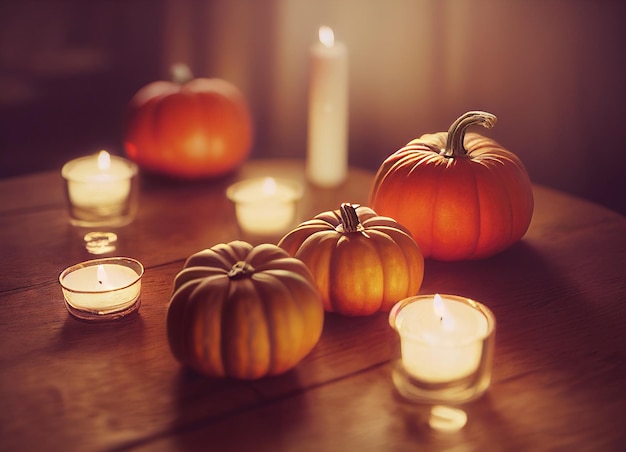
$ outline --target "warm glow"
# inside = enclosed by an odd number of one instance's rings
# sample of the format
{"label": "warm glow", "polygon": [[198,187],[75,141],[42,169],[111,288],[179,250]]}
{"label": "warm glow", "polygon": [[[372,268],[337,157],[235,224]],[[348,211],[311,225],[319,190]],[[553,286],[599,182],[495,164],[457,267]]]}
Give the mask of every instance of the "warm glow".
{"label": "warm glow", "polygon": [[447,311],[443,300],[439,294],[435,294],[434,299],[433,308],[435,316],[439,318],[442,326],[444,330],[448,331],[452,331],[454,328],[454,322],[452,318]]}
{"label": "warm glow", "polygon": [[433,303],[434,311],[435,315],[440,318],[444,316],[444,306],[443,301],[440,295],[435,293],[434,298],[434,305]]}
{"label": "warm glow", "polygon": [[104,171],[108,170],[109,169],[111,165],[110,154],[105,150],[101,150],[98,155],[98,166],[99,170]]}
{"label": "warm glow", "polygon": [[324,44],[327,47],[333,47],[334,43],[334,35],[333,31],[330,27],[326,26],[321,26],[319,29],[319,38],[320,42]]}
{"label": "warm glow", "polygon": [[276,181],[273,178],[269,177],[263,181],[262,187],[262,191],[264,195],[272,195],[276,193],[277,191]]}
{"label": "warm glow", "polygon": [[108,285],[108,279],[107,274],[103,266],[101,264],[97,266],[97,273],[98,284],[103,287],[109,286]]}

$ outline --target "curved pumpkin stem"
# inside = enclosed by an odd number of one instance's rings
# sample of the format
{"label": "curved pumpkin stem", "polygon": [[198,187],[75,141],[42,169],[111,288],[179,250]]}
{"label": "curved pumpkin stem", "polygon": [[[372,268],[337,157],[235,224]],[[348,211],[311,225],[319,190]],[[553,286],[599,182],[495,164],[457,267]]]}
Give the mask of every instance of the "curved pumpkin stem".
{"label": "curved pumpkin stem", "polygon": [[342,220],[343,232],[349,233],[363,230],[363,227],[358,217],[356,210],[358,206],[350,203],[342,203],[340,207],[340,213]]}
{"label": "curved pumpkin stem", "polygon": [[458,118],[449,128],[448,132],[446,145],[440,154],[445,157],[452,158],[466,156],[467,152],[464,146],[464,142],[465,134],[468,128],[473,125],[481,125],[486,128],[490,128],[494,126],[497,120],[496,115],[482,111],[469,111]]}
{"label": "curved pumpkin stem", "polygon": [[254,272],[254,267],[243,261],[239,261],[234,264],[228,272],[227,276],[232,279],[240,279],[246,277]]}

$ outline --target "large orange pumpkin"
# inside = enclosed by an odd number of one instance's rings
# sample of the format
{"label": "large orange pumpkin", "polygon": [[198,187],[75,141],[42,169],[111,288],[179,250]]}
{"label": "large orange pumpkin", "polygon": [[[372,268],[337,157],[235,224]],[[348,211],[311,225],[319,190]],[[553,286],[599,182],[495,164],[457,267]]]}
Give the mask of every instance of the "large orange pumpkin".
{"label": "large orange pumpkin", "polygon": [[422,284],[424,269],[424,261],[419,248],[406,229],[391,218],[379,216],[371,208],[344,203],[339,210],[320,213],[311,220],[302,223],[282,238],[278,245],[305,263],[311,271],[321,294],[325,310],[351,316],[369,315],[379,311],[388,311],[397,301],[417,293]]}
{"label": "large orange pumpkin", "polygon": [[477,124],[490,128],[496,123],[496,117],[488,112],[471,111],[458,118],[446,133],[427,134],[409,143],[386,159],[376,174],[369,201],[372,208],[381,214],[391,216],[408,228],[421,249],[424,257],[447,261],[486,258],[505,249],[523,237],[529,227],[533,210],[533,197],[530,179],[520,159],[493,140],[474,133],[465,133],[468,127]]}
{"label": "large orange pumpkin", "polygon": [[306,266],[275,245],[263,244],[255,247],[244,241],[234,241],[204,250],[189,257],[175,279],[174,290],[167,312],[167,332],[171,351],[178,361],[207,376],[220,377],[228,376],[243,379],[253,379],[282,373],[294,367],[309,353],[319,340],[323,327],[323,307],[312,277]]}
{"label": "large orange pumpkin", "polygon": [[247,104],[241,92],[230,82],[220,79],[197,78],[184,83],[161,81],[153,82],[140,89],[130,101],[124,136],[125,153],[142,168],[151,172],[176,178],[193,179],[216,177],[231,172],[242,164],[248,157],[252,141],[252,122]]}

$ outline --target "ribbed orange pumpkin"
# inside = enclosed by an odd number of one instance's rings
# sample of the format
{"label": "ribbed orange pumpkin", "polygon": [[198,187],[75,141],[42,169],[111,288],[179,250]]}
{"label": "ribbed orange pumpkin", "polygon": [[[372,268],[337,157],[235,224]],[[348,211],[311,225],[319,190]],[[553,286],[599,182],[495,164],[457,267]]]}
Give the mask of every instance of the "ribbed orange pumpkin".
{"label": "ribbed orange pumpkin", "polygon": [[324,212],[301,224],[282,238],[278,245],[305,263],[311,271],[321,294],[325,310],[351,316],[369,315],[379,311],[387,311],[399,300],[417,293],[422,284],[424,269],[424,261],[419,248],[406,229],[391,218],[379,216],[371,208],[344,203],[339,210]]}
{"label": "ribbed orange pumpkin", "polygon": [[137,92],[130,101],[124,132],[124,143],[126,154],[142,168],[150,172],[180,179],[197,179],[221,176],[238,168],[248,158],[252,141],[252,121],[247,104],[241,92],[230,82],[220,79],[197,78],[183,83],[159,81],[148,84]]}
{"label": "ribbed orange pumpkin", "polygon": [[220,377],[227,376],[242,379],[256,379],[264,376],[280,374],[294,367],[310,352],[319,340],[323,327],[324,313],[320,297],[307,266],[275,245],[263,244],[255,247],[241,240],[224,244],[220,244],[190,256],[174,280],[174,292],[167,311],[167,334],[172,353],[178,361],[207,376]]}
{"label": "ribbed orange pumpkin", "polygon": [[423,252],[424,257],[447,261],[485,258],[500,252],[521,239],[529,227],[533,210],[533,197],[530,179],[520,159],[493,140],[474,133],[465,133],[468,127],[477,124],[490,128],[496,123],[496,116],[485,112],[473,111],[465,114],[454,122],[447,133],[427,134],[409,143],[386,159],[377,172],[369,199],[370,204],[379,214],[391,216],[408,228]]}

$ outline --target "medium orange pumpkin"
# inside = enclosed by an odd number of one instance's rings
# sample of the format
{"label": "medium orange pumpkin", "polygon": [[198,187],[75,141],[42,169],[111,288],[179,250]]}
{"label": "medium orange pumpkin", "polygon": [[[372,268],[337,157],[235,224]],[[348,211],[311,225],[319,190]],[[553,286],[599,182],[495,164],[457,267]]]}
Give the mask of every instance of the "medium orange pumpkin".
{"label": "medium orange pumpkin", "polygon": [[263,244],[255,247],[244,241],[235,241],[225,244],[220,244],[190,256],[174,280],[174,291],[167,311],[167,332],[171,351],[178,361],[207,376],[220,377],[228,376],[243,379],[256,379],[264,376],[280,374],[294,367],[310,352],[319,340],[323,327],[324,313],[320,297],[307,266],[275,245]]}
{"label": "medium orange pumpkin", "polygon": [[417,293],[422,284],[424,269],[424,261],[418,246],[404,227],[390,218],[379,216],[371,208],[344,203],[339,210],[320,213],[311,220],[302,223],[282,238],[278,245],[305,263],[311,271],[321,294],[325,310],[351,316],[369,315],[379,311],[387,311],[399,300]]}
{"label": "medium orange pumpkin", "polygon": [[248,157],[252,141],[252,122],[247,104],[241,92],[230,82],[220,79],[197,78],[184,83],[161,81],[150,83],[138,91],[130,101],[124,136],[125,153],[142,168],[150,172],[183,179],[197,179],[221,176],[239,167]]}
{"label": "medium orange pumpkin", "polygon": [[446,133],[427,134],[409,143],[386,159],[377,172],[369,199],[370,205],[381,214],[391,216],[408,228],[423,252],[424,257],[447,261],[485,258],[500,252],[521,239],[529,227],[533,210],[532,186],[527,172],[520,159],[493,140],[475,133],[465,133],[468,127],[478,124],[490,129],[495,123],[497,117],[487,112],[471,111],[458,118]]}

